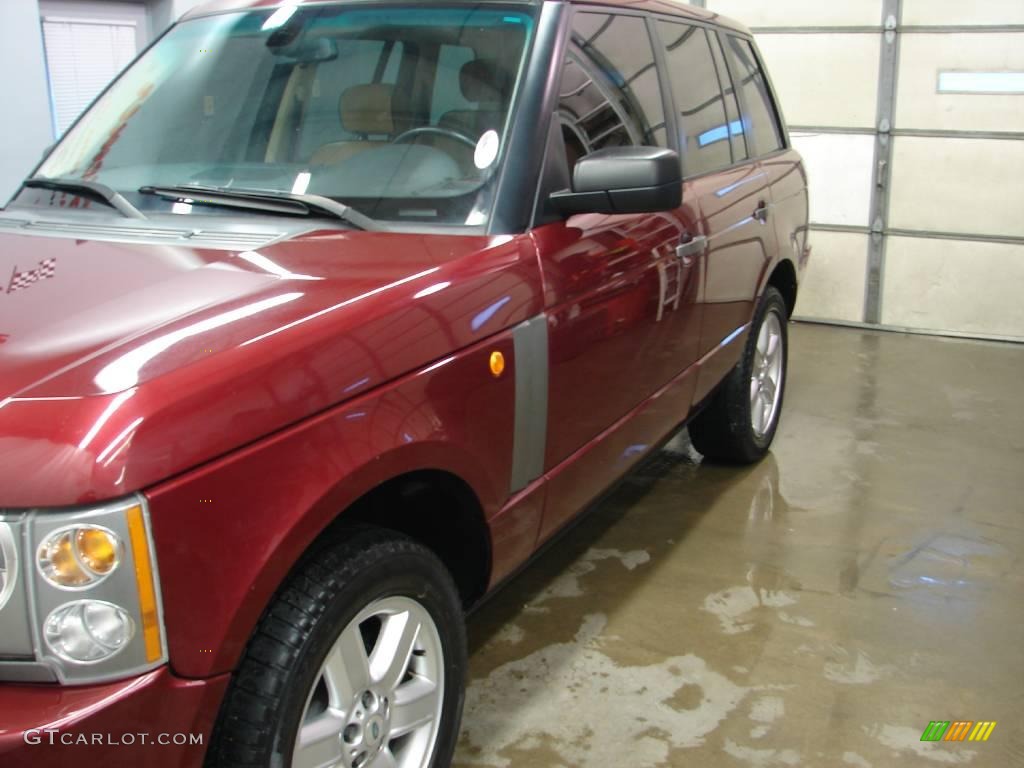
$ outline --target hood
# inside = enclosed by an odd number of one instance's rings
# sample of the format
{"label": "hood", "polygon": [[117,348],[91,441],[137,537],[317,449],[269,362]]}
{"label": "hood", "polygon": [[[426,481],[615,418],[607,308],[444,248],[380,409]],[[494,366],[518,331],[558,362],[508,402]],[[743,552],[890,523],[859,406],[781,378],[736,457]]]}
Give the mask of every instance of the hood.
{"label": "hood", "polygon": [[379,233],[330,230],[309,233],[255,250],[227,250],[168,243],[128,242],[0,233],[0,457],[0,508],[79,503],[131,493],[414,370],[540,311],[540,292],[527,238]]}

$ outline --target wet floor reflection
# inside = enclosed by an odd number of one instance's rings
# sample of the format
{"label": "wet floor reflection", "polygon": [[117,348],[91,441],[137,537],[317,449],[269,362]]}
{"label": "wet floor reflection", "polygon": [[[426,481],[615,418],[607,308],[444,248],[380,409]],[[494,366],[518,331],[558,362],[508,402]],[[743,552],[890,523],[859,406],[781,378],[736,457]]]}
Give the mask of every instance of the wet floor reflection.
{"label": "wet floor reflection", "polygon": [[[1024,765],[1022,730],[1017,727],[1024,641],[1023,506],[1024,413],[1016,405],[1016,384],[1024,373],[1024,350],[1010,345],[979,344],[797,325],[792,327],[792,368],[783,421],[772,454],[755,467],[704,466],[683,433],[646,461],[574,529],[473,617],[470,624],[471,660],[465,726],[456,761],[458,766],[697,765]],[[919,741],[928,720],[966,718],[1003,721],[987,744],[955,748]]]}

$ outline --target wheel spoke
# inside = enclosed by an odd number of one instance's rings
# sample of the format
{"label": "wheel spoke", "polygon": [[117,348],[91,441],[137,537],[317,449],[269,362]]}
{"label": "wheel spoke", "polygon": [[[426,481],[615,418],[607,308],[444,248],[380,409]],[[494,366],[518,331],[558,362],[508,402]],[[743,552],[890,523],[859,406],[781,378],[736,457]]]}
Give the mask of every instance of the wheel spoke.
{"label": "wheel spoke", "polygon": [[302,725],[299,730],[292,762],[293,768],[324,768],[338,764],[342,757],[340,734],[346,723],[342,713],[334,709],[329,709],[312,720]]}
{"label": "wheel spoke", "polygon": [[384,620],[375,646],[370,657],[370,678],[386,690],[394,690],[402,680],[408,667],[410,657],[421,626],[420,621],[407,610],[389,616]]}
{"label": "wheel spoke", "polygon": [[393,705],[390,734],[391,738],[397,738],[433,721],[437,715],[439,687],[433,682],[420,677],[401,686],[396,690]]}
{"label": "wheel spoke", "polygon": [[307,710],[293,735],[294,746],[289,764],[298,768],[343,768],[357,764],[362,768],[393,768],[431,765],[436,752],[445,680],[445,654],[439,631],[430,611],[414,598],[399,594],[384,597],[364,604],[340,633],[327,654],[319,673],[306,695]]}
{"label": "wheel spoke", "polygon": [[398,764],[395,757],[389,748],[385,747],[372,761],[368,763],[369,768],[397,768]]}
{"label": "wheel spoke", "polygon": [[750,390],[751,406],[750,416],[752,429],[757,436],[764,436],[771,427],[777,415],[779,398],[784,372],[784,322],[776,311],[772,310],[765,314],[758,333],[753,355]]}
{"label": "wheel spoke", "polygon": [[366,688],[370,680],[369,669],[369,662],[358,625],[352,624],[344,630],[326,659],[324,673],[332,705],[347,712],[357,694]]}

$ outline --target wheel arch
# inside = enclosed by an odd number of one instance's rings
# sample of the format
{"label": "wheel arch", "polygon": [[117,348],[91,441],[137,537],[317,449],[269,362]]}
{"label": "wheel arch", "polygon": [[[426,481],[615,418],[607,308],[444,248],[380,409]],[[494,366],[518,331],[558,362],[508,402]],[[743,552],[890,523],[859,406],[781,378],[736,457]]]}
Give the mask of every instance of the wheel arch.
{"label": "wheel arch", "polygon": [[[182,479],[151,495],[171,664],[176,673],[184,677],[205,677],[233,671],[261,616],[305,561],[352,524],[370,524],[400,532],[432,549],[450,570],[464,604],[475,602],[488,587],[491,565],[491,534],[487,521],[500,502],[488,473],[475,458],[456,446],[442,441],[426,441],[397,446],[382,454],[366,454],[357,467],[336,468],[329,479],[322,462],[314,472],[308,466],[291,475],[287,454],[275,452],[280,476],[270,483],[267,465],[252,466],[246,461],[232,462],[216,476],[237,497],[221,515],[193,502],[196,497],[218,495],[204,489],[203,475]],[[235,559],[230,570],[224,566],[227,552],[246,552],[247,556]],[[193,543],[186,553],[183,541]]]}
{"label": "wheel arch", "polygon": [[307,554],[317,551],[344,536],[353,525],[364,525],[395,531],[421,543],[433,552],[449,570],[466,608],[484,596],[489,580],[492,560],[491,537],[482,505],[469,483],[453,472],[434,468],[424,468],[403,472],[385,481],[364,493],[336,516],[307,549]]}
{"label": "wheel arch", "polygon": [[767,278],[764,287],[771,286],[776,288],[781,294],[786,305],[787,313],[787,318],[791,318],[794,312],[797,297],[798,287],[797,271],[792,261],[788,259],[782,259],[775,266]]}

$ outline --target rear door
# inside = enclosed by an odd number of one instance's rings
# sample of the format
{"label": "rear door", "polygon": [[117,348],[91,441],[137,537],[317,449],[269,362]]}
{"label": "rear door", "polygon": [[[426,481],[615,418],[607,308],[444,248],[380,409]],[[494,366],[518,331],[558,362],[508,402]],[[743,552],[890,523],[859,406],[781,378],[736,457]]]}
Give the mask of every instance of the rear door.
{"label": "rear door", "polygon": [[760,166],[767,173],[772,195],[771,219],[777,240],[779,259],[789,258],[798,270],[804,267],[809,254],[807,225],[809,216],[809,203],[806,172],[800,154],[791,146],[782,112],[763,61],[755,45],[746,40],[736,39],[736,44],[743,53],[746,66],[756,65],[758,69],[756,96],[765,107],[762,115],[772,130],[762,140],[770,150],[760,150]]}
{"label": "rear door", "polygon": [[703,301],[703,320],[699,351],[704,356],[695,399],[704,398],[739,360],[754,307],[761,279],[776,250],[775,233],[770,224],[772,202],[769,175],[758,160],[758,155],[778,150],[781,139],[774,117],[769,117],[759,93],[759,72],[746,40],[708,29],[707,37],[726,112],[725,124],[707,129],[692,138],[696,147],[728,144],[732,164],[695,179],[708,246]]}

